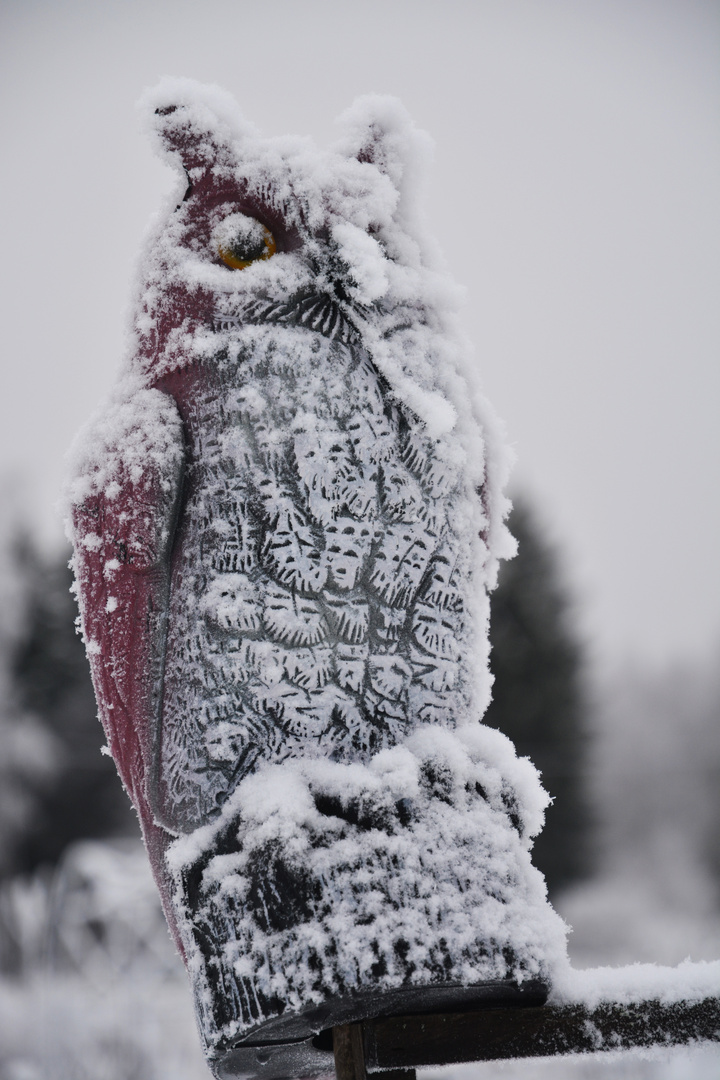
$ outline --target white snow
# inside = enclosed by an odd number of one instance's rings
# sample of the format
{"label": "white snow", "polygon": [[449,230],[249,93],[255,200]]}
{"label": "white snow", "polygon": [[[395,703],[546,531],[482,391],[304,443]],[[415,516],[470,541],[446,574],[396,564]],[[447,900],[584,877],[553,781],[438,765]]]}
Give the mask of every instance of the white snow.
{"label": "white snow", "polygon": [[709,997],[720,998],[720,961],[694,961],[687,960],[674,967],[639,963],[621,967],[599,967],[588,969],[558,968],[555,973],[551,1003],[560,1005],[581,1004],[593,1009],[604,1003],[630,1004],[653,1000],[664,1004],[699,1001]]}
{"label": "white snow", "polygon": [[[372,980],[379,991],[405,985],[408,963],[413,964],[413,985],[429,984],[442,961],[448,982],[466,984],[507,977],[553,979],[565,962],[565,925],[546,902],[544,880],[529,860],[532,836],[540,829],[548,799],[530,762],[516,759],[511,742],[499,732],[479,725],[452,731],[426,724],[399,746],[383,750],[366,765],[308,758],[262,767],[239,784],[214,822],[174,841],[167,857],[177,881],[176,904],[184,909],[183,874],[203,863],[200,899],[181,923],[197,1000],[203,1002],[206,973],[191,925],[199,919],[203,926],[222,925],[223,911],[233,910],[233,931],[220,945],[225,971],[234,973],[240,986],[247,979],[268,997],[277,993],[293,1011]],[[293,902],[300,903],[304,891],[314,897],[306,916],[283,929],[272,928],[251,900],[259,861],[266,869],[269,897],[276,864],[304,881]],[[210,1017],[203,1018],[207,1041],[240,1034],[257,1016],[214,1030]],[[231,829],[233,852],[217,854],[218,839]],[[397,819],[399,801],[405,806],[408,820],[402,826]]]}
{"label": "white snow", "polygon": [[[78,435],[69,454],[69,483],[66,493],[67,511],[82,503],[90,496],[102,493],[111,501],[116,500],[125,483],[137,484],[151,472],[160,484],[167,486],[167,477],[177,473],[181,440],[180,419],[170,398],[156,390],[141,388],[136,381],[125,379],[110,401],[88,422]],[[90,551],[98,550],[102,542],[101,538],[91,531],[76,539]]]}

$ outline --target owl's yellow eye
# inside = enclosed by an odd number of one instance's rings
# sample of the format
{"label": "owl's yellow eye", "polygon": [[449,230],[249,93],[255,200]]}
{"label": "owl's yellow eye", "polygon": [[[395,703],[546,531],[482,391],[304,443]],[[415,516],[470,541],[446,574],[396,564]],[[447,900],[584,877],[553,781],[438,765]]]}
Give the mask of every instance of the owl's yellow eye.
{"label": "owl's yellow eye", "polygon": [[246,268],[254,262],[270,258],[277,250],[275,240],[271,232],[260,221],[241,213],[228,216],[215,231],[214,238],[217,252],[225,265],[234,270]]}

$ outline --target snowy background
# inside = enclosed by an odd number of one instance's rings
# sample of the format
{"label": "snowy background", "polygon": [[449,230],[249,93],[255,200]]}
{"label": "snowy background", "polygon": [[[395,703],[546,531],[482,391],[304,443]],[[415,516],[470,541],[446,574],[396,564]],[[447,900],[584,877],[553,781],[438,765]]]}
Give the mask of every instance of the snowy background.
{"label": "snowy background", "polygon": [[[265,134],[307,133],[323,144],[334,138],[333,119],[361,92],[396,93],[437,144],[427,191],[428,224],[469,297],[464,322],[474,341],[486,391],[505,420],[519,456],[515,488],[526,493],[560,558],[586,660],[590,750],[584,778],[598,822],[592,874],[556,899],[574,928],[572,956],[581,965],[720,957],[720,680],[720,501],[717,482],[720,313],[720,175],[720,5],[714,0],[487,0],[324,2],[61,2],[8,0],[0,12],[0,123],[4,150],[1,282],[5,391],[0,397],[0,862],[61,753],[49,728],[14,699],[15,654],[26,612],[17,561],[10,553],[22,521],[51,557],[62,541],[55,513],[65,448],[112,382],[122,343],[129,284],[144,230],[171,178],[138,131],[133,102],[164,73],[223,84]],[[204,1076],[186,993],[162,928],[142,857],[130,839],[68,850],[60,870],[5,875],[0,894],[5,976],[0,984],[0,1080],[148,1080]],[[453,1077],[718,1077],[720,1052],[668,1053],[661,1059],[484,1066],[451,1070]]]}

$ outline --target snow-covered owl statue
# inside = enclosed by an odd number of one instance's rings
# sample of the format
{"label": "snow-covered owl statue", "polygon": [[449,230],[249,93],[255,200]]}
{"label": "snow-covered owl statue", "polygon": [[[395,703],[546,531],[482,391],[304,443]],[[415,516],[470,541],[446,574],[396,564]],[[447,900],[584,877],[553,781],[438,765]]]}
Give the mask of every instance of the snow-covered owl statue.
{"label": "snow-covered owl statue", "polygon": [[364,98],[343,118],[344,136],[334,151],[320,152],[304,139],[261,139],[220,90],[168,79],[144,102],[158,141],[181,175],[177,193],[154,229],[142,263],[131,350],[110,403],[82,434],[74,450],[71,518],[82,626],[108,743],[138,814],[170,926],[189,969],[207,1055],[218,1076],[244,1075],[265,1062],[267,1075],[328,1070],[320,1031],[368,1015],[538,998],[565,939],[528,852],[547,803],[534,771],[503,736],[479,724],[489,697],[487,605],[499,558],[512,547],[503,525],[505,452],[490,410],[469,388],[464,344],[454,325],[454,289],[437,269],[417,222],[412,195],[424,141],[394,99]]}

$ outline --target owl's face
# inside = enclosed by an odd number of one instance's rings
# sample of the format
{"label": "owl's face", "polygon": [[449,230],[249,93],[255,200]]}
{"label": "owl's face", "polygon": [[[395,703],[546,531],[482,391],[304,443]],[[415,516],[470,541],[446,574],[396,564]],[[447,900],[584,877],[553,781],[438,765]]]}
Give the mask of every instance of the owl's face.
{"label": "owl's face", "polygon": [[408,228],[403,199],[405,159],[421,139],[397,102],[373,98],[357,104],[345,119],[345,136],[340,148],[322,153],[301,139],[263,139],[238,116],[220,92],[182,81],[166,81],[149,100],[153,126],[163,147],[182,174],[183,193],[157,231],[145,261],[143,303],[137,322],[141,366],[156,377],[222,345],[222,335],[252,319],[259,303],[266,323],[270,305],[285,304],[284,320],[290,321],[292,304],[313,308],[303,325],[322,332],[340,322],[362,334],[372,323],[387,337],[396,326],[428,321],[418,314],[422,289],[410,279],[424,273],[421,253]]}

